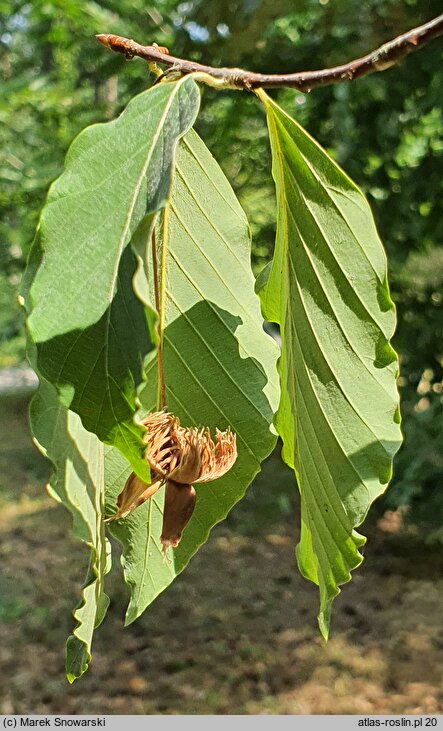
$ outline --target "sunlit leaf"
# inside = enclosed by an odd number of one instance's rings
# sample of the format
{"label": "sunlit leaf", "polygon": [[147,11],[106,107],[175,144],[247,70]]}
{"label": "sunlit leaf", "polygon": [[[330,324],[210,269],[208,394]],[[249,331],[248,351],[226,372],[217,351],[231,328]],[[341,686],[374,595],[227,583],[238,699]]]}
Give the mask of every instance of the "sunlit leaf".
{"label": "sunlit leaf", "polygon": [[[237,434],[238,458],[233,468],[222,478],[212,483],[196,485],[197,501],[194,513],[170,562],[164,561],[159,540],[161,532],[164,488],[127,518],[113,525],[112,529],[123,544],[123,562],[126,578],[131,588],[131,599],[127,614],[127,622],[132,622],[187,564],[200,545],[206,541],[211,528],[223,518],[241,497],[275,444],[275,438],[270,429],[278,400],[278,382],[275,364],[279,353],[276,345],[263,331],[259,302],[254,292],[254,281],[250,266],[249,232],[245,216],[226,178],[204,144],[195,133],[189,133],[180,145],[170,204],[167,210],[164,230],[157,233],[167,248],[166,322],[164,354],[168,409],[179,416],[183,425],[209,426],[212,431],[230,426]],[[146,386],[140,397],[147,412],[156,410],[156,361],[152,360],[148,369]],[[110,455],[115,469],[115,482],[108,490],[111,511],[127,474],[118,456]]]}
{"label": "sunlit leaf", "polygon": [[110,552],[102,520],[104,504],[104,446],[95,435],[85,430],[78,415],[60,405],[55,388],[42,379],[39,388],[31,403],[31,424],[35,441],[42,453],[53,462],[55,470],[48,490],[53,497],[64,505],[71,512],[74,535],[88,546],[90,551],[89,567],[80,602],[73,614],[77,624],[67,643],[66,669],[69,682],[79,677],[87,670],[91,657],[91,647],[93,631],[103,619],[110,601],[104,591],[104,577],[110,567]]}
{"label": "sunlit leaf", "polygon": [[276,247],[273,260],[257,281],[265,318],[280,325],[283,348],[279,366],[282,396],[275,423],[284,443],[283,455],[286,462],[295,469],[302,499],[302,531],[297,556],[301,572],[320,587],[319,625],[324,636],[328,635],[332,600],[339,591],[339,586],[350,579],[350,571],[363,560],[359,550],[365,539],[354,530],[363,520],[373,500],[385,490],[391,476],[392,460],[401,442],[396,378],[398,365],[396,355],[389,342],[395,327],[395,313],[388,289],[385,255],[368,204],[359,189],[307,133],[261,90],[259,95],[266,108],[271,143],[278,210]]}
{"label": "sunlit leaf", "polygon": [[137,473],[148,480],[150,471],[142,457],[142,428],[132,420],[137,410],[136,389],[142,380],[144,358],[152,348],[154,313],[135,296],[131,285],[138,263],[128,244],[140,221],[147,215],[151,217],[165,205],[169,194],[175,151],[178,140],[191,126],[199,109],[199,93],[194,81],[189,78],[176,83],[156,86],[134,98],[116,121],[89,127],[76,138],[68,153],[64,172],[52,186],[40,220],[39,235],[32,257],[33,278],[30,287],[29,333],[37,348],[36,366],[39,372],[56,387],[63,405],[79,414],[86,429],[95,433],[101,441],[116,446],[130,462]]}

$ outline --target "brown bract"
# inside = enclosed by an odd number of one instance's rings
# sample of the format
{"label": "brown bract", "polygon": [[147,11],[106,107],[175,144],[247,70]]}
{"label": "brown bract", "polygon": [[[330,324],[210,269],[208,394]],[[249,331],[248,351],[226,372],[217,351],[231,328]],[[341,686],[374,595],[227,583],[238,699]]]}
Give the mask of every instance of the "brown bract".
{"label": "brown bract", "polygon": [[143,422],[147,429],[144,439],[147,447],[145,456],[150,466],[152,481],[149,485],[141,480],[132,472],[117,500],[118,511],[106,521],[125,517],[153,495],[166,483],[166,491],[161,540],[164,551],[170,546],[176,547],[180,541],[182,532],[193,512],[196,496],[192,484],[204,483],[217,479],[225,474],[233,465],[237,457],[236,436],[229,428],[225,431],[216,430],[215,443],[212,439],[208,428],[199,429],[195,427],[187,428],[181,427],[179,419],[171,413],[160,411],[149,415]]}

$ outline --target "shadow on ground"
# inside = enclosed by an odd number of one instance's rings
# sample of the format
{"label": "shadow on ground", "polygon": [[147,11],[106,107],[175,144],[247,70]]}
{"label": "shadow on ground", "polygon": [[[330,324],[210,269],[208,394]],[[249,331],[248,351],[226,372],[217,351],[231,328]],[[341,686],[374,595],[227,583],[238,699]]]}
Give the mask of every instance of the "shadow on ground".
{"label": "shadow on ground", "polygon": [[120,580],[117,558],[108,584],[112,600],[108,617],[95,636],[93,661],[89,673],[70,687],[64,678],[64,641],[72,628],[71,609],[76,603],[85,568],[85,553],[71,538],[68,514],[45,496],[43,486],[49,468],[32,446],[26,427],[27,398],[10,396],[0,401],[0,550],[3,571],[0,580],[0,713],[107,713],[144,714],[171,713],[194,714],[443,713],[443,629],[441,617],[443,574],[439,550],[427,548],[410,533],[385,534],[370,524],[366,560],[336,602],[330,642],[325,645],[316,630],[317,590],[298,576],[294,562],[298,518],[293,482],[276,455],[268,460],[262,478],[256,482],[225,523],[218,527],[187,569],[135,624],[123,629],[126,592]]}

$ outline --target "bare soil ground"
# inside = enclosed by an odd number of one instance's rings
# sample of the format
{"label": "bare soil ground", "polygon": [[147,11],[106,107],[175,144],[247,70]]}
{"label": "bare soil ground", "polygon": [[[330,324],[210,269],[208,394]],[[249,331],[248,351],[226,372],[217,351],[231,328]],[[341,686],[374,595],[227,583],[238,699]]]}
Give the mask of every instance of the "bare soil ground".
{"label": "bare soil ground", "polygon": [[2,569],[0,579],[0,713],[227,714],[443,713],[443,571],[441,549],[426,547],[417,536],[406,530],[386,534],[373,520],[363,532],[369,535],[365,561],[336,601],[330,641],[324,644],[316,628],[317,590],[297,574],[294,558],[298,518],[294,484],[276,456],[267,462],[264,474],[224,524],[215,529],[206,545],[174,584],[131,627],[123,628],[126,593],[119,576],[118,558],[108,582],[112,601],[107,619],[97,631],[90,671],[71,687],[64,678],[64,641],[72,628],[71,609],[76,604],[87,558],[82,548],[71,538],[69,517],[45,495],[43,488],[48,469],[31,444],[26,425],[26,398],[8,398],[0,400],[0,548]]}

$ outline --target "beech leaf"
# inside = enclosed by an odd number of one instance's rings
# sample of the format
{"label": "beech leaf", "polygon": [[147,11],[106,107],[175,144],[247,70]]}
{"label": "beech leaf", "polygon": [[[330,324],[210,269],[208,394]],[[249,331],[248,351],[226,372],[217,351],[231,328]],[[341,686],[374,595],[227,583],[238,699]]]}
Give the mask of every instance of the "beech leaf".
{"label": "beech leaf", "polygon": [[[170,552],[170,560],[165,562],[160,543],[164,495],[164,487],[125,519],[111,524],[111,530],[123,543],[123,568],[132,593],[125,621],[132,622],[185,567],[192,556],[207,539],[211,528],[225,517],[233,506],[243,495],[260,468],[260,463],[274,447],[276,438],[272,431],[272,420],[279,398],[276,365],[278,349],[275,343],[264,331],[259,301],[254,292],[254,280],[250,265],[250,241],[247,220],[228,181],[202,140],[192,130],[180,143],[170,204],[166,210],[164,230],[157,233],[167,250],[164,354],[167,408],[180,418],[182,425],[226,429],[229,425],[237,436],[238,457],[234,465],[224,477],[213,482],[194,485],[197,492],[196,507],[178,547]],[[157,409],[156,361],[153,357],[148,367],[146,384],[140,396],[145,411],[149,413]],[[109,512],[114,512],[116,498],[128,474],[119,456],[109,451],[109,457],[115,472],[114,484],[108,487]],[[147,247],[148,270],[152,271]]]}
{"label": "beech leaf", "polygon": [[89,127],[76,138],[68,152],[64,171],[51,187],[41,216],[38,235],[32,252],[28,276],[29,300],[28,332],[36,347],[36,366],[38,373],[55,386],[62,404],[79,415],[86,429],[96,434],[101,441],[119,448],[141,478],[149,479],[149,469],[143,458],[142,427],[133,420],[138,408],[136,391],[143,379],[143,361],[154,346],[154,312],[133,292],[132,281],[140,264],[128,243],[140,222],[148,215],[153,222],[155,214],[165,206],[169,195],[177,140],[192,126],[199,108],[199,92],[193,80],[189,78],[156,86],[132,99],[117,120]]}
{"label": "beech leaf", "polygon": [[392,460],[401,443],[398,395],[396,387],[397,357],[389,341],[395,329],[395,309],[389,293],[385,256],[368,203],[359,189],[318,144],[261,89],[258,94],[266,109],[271,144],[278,213],[276,243],[273,260],[256,282],[265,318],[279,324],[282,338],[282,354],[279,364],[282,399],[274,422],[284,444],[283,458],[295,471],[301,496],[302,522],[297,558],[301,573],[320,587],[319,625],[324,637],[328,636],[332,601],[339,591],[339,586],[350,579],[350,571],[363,561],[359,549],[366,540],[354,530],[364,519],[373,500],[385,490],[392,474]]}

